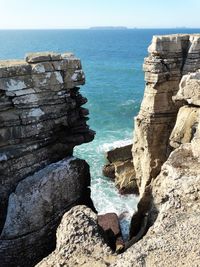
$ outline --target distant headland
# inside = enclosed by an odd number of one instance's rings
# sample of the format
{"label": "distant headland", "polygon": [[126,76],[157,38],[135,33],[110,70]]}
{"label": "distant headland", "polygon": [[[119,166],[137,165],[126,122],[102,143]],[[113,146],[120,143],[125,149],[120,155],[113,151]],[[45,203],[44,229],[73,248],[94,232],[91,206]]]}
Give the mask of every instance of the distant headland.
{"label": "distant headland", "polygon": [[91,27],[88,29],[93,30],[127,30],[128,28],[124,26],[97,26],[95,27]]}

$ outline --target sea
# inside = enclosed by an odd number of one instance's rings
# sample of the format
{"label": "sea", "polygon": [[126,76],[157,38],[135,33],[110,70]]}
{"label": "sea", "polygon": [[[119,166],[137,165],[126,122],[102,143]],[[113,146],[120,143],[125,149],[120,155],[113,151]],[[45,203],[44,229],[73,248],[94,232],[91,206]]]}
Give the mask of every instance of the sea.
{"label": "sea", "polygon": [[149,29],[95,30],[91,29],[85,30],[0,30],[0,59],[22,59],[27,52],[41,51],[72,52],[81,59],[86,78],[86,84],[80,88],[81,93],[88,99],[88,103],[84,106],[90,110],[90,119],[88,123],[91,129],[96,130],[96,135],[94,141],[90,143],[84,144],[75,148],[74,155],[84,159],[89,163],[91,175],[91,193],[94,204],[99,213],[116,212],[122,218],[120,222],[124,238],[127,240],[129,224],[131,216],[136,209],[138,197],[133,195],[120,195],[114,185],[112,181],[102,175],[102,166],[106,163],[105,154],[107,150],[132,142],[134,126],[133,119],[138,113],[143,95],[145,85],[144,80],[144,74],[142,70],[142,66],[144,59],[147,55],[147,49],[151,41],[153,35],[171,34],[178,33],[200,33],[200,29],[184,29],[177,28],[173,29]]}

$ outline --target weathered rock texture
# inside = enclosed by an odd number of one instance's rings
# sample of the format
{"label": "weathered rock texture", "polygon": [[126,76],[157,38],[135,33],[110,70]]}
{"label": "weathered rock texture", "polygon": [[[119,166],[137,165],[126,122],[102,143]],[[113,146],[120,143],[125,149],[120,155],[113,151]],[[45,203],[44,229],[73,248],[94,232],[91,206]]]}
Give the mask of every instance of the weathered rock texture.
{"label": "weathered rock texture", "polygon": [[177,267],[185,266],[189,267],[192,266],[196,267],[199,266],[200,258],[199,238],[200,234],[200,223],[199,219],[200,213],[200,165],[199,158],[195,158],[192,152],[191,144],[186,144],[181,146],[173,152],[171,154],[166,163],[162,166],[162,170],[158,177],[154,180],[152,184],[153,206],[150,212],[154,223],[145,236],[122,255],[118,259],[113,266],[119,267],[124,266],[128,267],[137,266],[157,267],[179,266]]}
{"label": "weathered rock texture", "polygon": [[[200,140],[199,136],[200,108],[199,102],[200,94],[199,72],[200,66],[200,35],[173,35],[169,36],[155,36],[149,49],[150,55],[145,61],[144,68],[147,85],[139,114],[136,118],[136,124],[133,148],[133,157],[136,176],[139,180],[140,196],[149,188],[151,189],[146,197],[147,202],[139,207],[139,211],[145,210],[146,203],[149,209],[141,217],[141,225],[147,217],[146,223],[147,229],[151,226],[143,239],[130,248],[114,266],[128,266],[198,266],[200,261],[200,254],[198,238],[200,234],[200,223],[198,219],[200,207],[200,191],[199,187],[200,171]],[[134,221],[132,221],[132,229],[134,233]]]}
{"label": "weathered rock texture", "polygon": [[81,107],[88,100],[79,94],[79,85],[86,83],[80,60],[70,53],[60,54],[49,52],[28,54],[25,61],[21,60],[0,61],[0,185],[0,233],[0,266],[31,266],[37,258],[42,256],[54,246],[52,234],[60,218],[65,211],[77,203],[83,203],[90,201],[88,187],[90,183],[90,178],[88,166],[85,162],[71,157],[75,146],[93,140],[94,132],[86,125],[88,110]]}
{"label": "weathered rock texture", "polygon": [[[184,98],[190,99],[190,103],[195,105],[198,104],[198,90],[199,82],[197,82],[199,75],[197,70],[200,68],[200,35],[170,35],[168,36],[154,36],[152,43],[149,48],[149,56],[145,59],[144,66],[146,85],[144,96],[139,113],[135,120],[135,128],[133,150],[133,160],[137,178],[139,182],[140,191],[141,195],[146,185],[159,174],[162,165],[168,157],[172,149],[169,143],[169,138],[176,121],[177,114],[179,107],[183,105]],[[183,101],[174,102],[173,98],[178,92],[181,79],[181,90],[178,97]],[[190,74],[182,78],[185,73],[197,71],[195,74]],[[189,83],[192,84],[192,90],[188,89]]]}
{"label": "weathered rock texture", "polygon": [[97,219],[97,215],[88,208],[84,206],[78,206],[73,208],[63,216],[62,221],[57,231],[57,243],[56,250],[36,266],[39,267],[44,267],[64,266],[66,267],[79,266],[90,267],[88,266],[101,267],[105,267],[109,264],[114,260],[111,249],[106,245],[99,233],[98,228]]}
{"label": "weathered rock texture", "polygon": [[134,193],[138,194],[138,186],[136,180],[135,172],[133,164],[131,149],[132,149],[132,144],[129,144],[124,146],[118,147],[106,152],[106,157],[109,163],[104,166],[103,169],[103,174],[107,177],[114,179],[116,187],[118,188],[120,193],[123,194],[130,193]]}
{"label": "weathered rock texture", "polygon": [[[147,84],[144,97],[139,114],[136,119],[136,124],[133,148],[133,156],[136,175],[140,192],[141,200],[138,205],[138,212],[133,216],[131,234],[133,238],[126,244],[127,251],[119,256],[115,256],[110,253],[112,261],[108,260],[106,251],[100,250],[102,263],[96,266],[130,267],[134,266],[143,267],[193,266],[198,267],[200,262],[200,249],[199,245],[200,227],[200,108],[199,100],[200,96],[200,79],[199,75],[200,63],[200,35],[173,35],[169,36],[157,36],[153,38],[153,42],[149,49],[150,55],[145,61],[146,80]],[[92,266],[99,263],[99,259],[84,257],[84,262],[77,263],[77,257],[74,253],[73,265],[68,264],[67,257],[63,256],[62,266],[88,266],[87,262]],[[56,256],[61,254],[57,249],[51,257],[41,266],[51,266],[52,261],[56,264]],[[103,240],[96,240],[101,247]],[[92,229],[96,229],[97,224],[95,221]],[[78,244],[77,253],[80,251]],[[93,252],[92,246],[89,250]]]}

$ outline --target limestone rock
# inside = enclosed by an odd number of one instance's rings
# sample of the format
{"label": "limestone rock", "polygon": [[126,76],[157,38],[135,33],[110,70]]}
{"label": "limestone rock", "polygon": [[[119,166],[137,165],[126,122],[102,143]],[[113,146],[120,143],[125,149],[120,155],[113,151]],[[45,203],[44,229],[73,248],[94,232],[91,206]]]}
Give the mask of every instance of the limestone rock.
{"label": "limestone rock", "polygon": [[125,161],[118,161],[114,163],[113,164],[115,168],[115,184],[118,189],[119,187],[119,192],[122,194],[129,194],[131,193],[138,194],[138,188],[135,176],[135,172],[132,160],[127,160]]}
{"label": "limestone rock", "polygon": [[132,156],[131,152],[132,144],[127,144],[129,145],[118,147],[117,147],[106,152],[106,157],[109,162],[122,161],[124,161],[131,158]]}
{"label": "limestone rock", "polygon": [[30,75],[31,73],[31,67],[29,64],[22,60],[0,60],[0,78],[5,78],[21,76],[26,75]]}
{"label": "limestone rock", "polygon": [[111,163],[104,165],[103,168],[102,173],[103,171],[103,175],[112,179],[115,179],[115,168],[114,164],[109,164]]}
{"label": "limestone rock", "polygon": [[84,206],[77,206],[73,208],[63,216],[61,223],[57,231],[57,243],[55,251],[46,258],[36,265],[37,267],[64,266],[100,266],[105,267],[113,261],[114,261],[114,257],[111,250],[105,243],[100,235],[98,230],[97,219],[97,215],[88,208]]}
{"label": "limestone rock", "polygon": [[60,60],[61,58],[61,54],[52,52],[36,52],[34,53],[29,53],[27,54],[25,59],[27,63],[46,62],[44,61]]}
{"label": "limestone rock", "polygon": [[112,266],[118,267],[125,266],[165,266],[163,267],[174,266],[175,262],[177,266],[198,266],[200,261],[199,248],[200,222],[199,220],[200,200],[200,171],[198,159],[194,157],[191,148],[191,144],[186,144],[181,146],[173,152],[163,166],[160,175],[152,182],[152,190],[154,205],[151,211],[154,224],[149,229],[146,235],[132,247],[127,250],[124,254],[120,255]]}
{"label": "limestone rock", "polygon": [[[63,55],[51,52],[40,52],[27,55],[27,62],[23,61],[0,61],[0,120],[1,124],[0,133],[0,153],[1,157],[0,166],[0,183],[1,181],[0,196],[1,205],[0,212],[0,229],[2,228],[5,218],[5,212],[9,195],[15,188],[21,179],[51,163],[72,155],[73,146],[93,140],[95,133],[89,129],[86,123],[88,112],[80,107],[88,101],[79,94],[79,88],[74,85],[82,85],[84,80],[80,60],[70,54]],[[53,64],[58,65],[56,70]],[[70,88],[66,85],[70,82]],[[65,77],[69,74],[69,79]],[[73,75],[76,79],[72,80]],[[81,72],[81,77],[78,76]]]}
{"label": "limestone rock", "polygon": [[[162,165],[167,159],[172,149],[169,143],[170,136],[175,124],[178,110],[183,105],[183,100],[192,103],[198,104],[199,92],[198,76],[199,62],[200,58],[198,53],[199,41],[200,35],[176,34],[177,35],[154,36],[151,44],[148,50],[150,55],[145,59],[144,66],[146,85],[144,96],[138,116],[135,119],[135,126],[133,146],[133,161],[137,180],[141,195],[143,194],[145,188],[159,173]],[[197,72],[194,74],[188,74],[189,72]],[[176,98],[182,101],[174,101]],[[182,74],[187,74],[186,76]]]}
{"label": "limestone rock", "polygon": [[[71,157],[58,162],[53,163],[33,175],[26,178],[19,183],[15,191],[11,194],[9,198],[7,215],[3,230],[0,237],[0,265],[5,267],[7,263],[10,266],[23,266],[27,265],[30,266],[43,256],[50,252],[55,243],[54,242],[54,233],[61,217],[64,213],[76,204],[83,203],[90,205],[90,191],[88,187],[90,184],[90,180],[89,167],[85,161]],[[34,249],[34,253],[28,250],[31,245]],[[9,262],[9,254],[13,256],[13,260]],[[51,246],[48,246],[48,242],[52,242]],[[23,252],[23,258],[20,257]],[[20,252],[18,256],[18,251]]]}
{"label": "limestone rock", "polygon": [[111,150],[106,152],[106,157],[110,164],[106,164],[103,169],[103,174],[108,177],[115,180],[115,184],[121,194],[134,193],[138,194],[138,189],[137,184],[135,178],[135,173],[133,164],[131,151],[132,145],[133,144],[128,144],[128,145],[117,147]]}
{"label": "limestone rock", "polygon": [[183,76],[181,80],[179,90],[177,94],[174,98],[174,100],[184,100],[189,104],[200,106],[200,70],[199,70],[194,73],[191,73]]}
{"label": "limestone rock", "polygon": [[177,117],[176,123],[172,132],[170,136],[170,145],[175,148],[185,143],[190,143],[191,141],[195,136],[198,132],[198,127],[200,120],[200,108],[187,106],[180,107]]}

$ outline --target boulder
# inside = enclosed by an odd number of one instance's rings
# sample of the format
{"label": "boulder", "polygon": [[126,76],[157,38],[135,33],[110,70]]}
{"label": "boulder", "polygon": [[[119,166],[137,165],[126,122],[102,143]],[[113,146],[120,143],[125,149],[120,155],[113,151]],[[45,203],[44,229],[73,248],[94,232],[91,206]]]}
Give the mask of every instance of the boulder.
{"label": "boulder", "polygon": [[43,259],[40,263],[36,265],[37,267],[66,266],[96,266],[105,267],[109,265],[115,258],[111,250],[107,245],[99,233],[97,222],[97,215],[90,209],[85,206],[76,206],[66,213],[65,213],[63,217],[60,225],[57,230],[57,243],[55,251],[46,258]]}
{"label": "boulder", "polygon": [[100,229],[100,231],[106,242],[112,249],[114,251],[118,252],[118,253],[122,251],[124,247],[124,243],[123,240],[119,223],[119,220],[117,214],[113,213],[105,213],[107,214],[99,215],[98,216],[98,225]]}
{"label": "boulder", "polygon": [[198,134],[198,128],[200,116],[200,108],[196,107],[192,107],[187,105],[180,108],[177,117],[176,123],[172,132],[170,136],[170,145],[175,148],[179,147],[182,144],[186,143],[190,143],[194,137]]}
{"label": "boulder", "polygon": [[[26,178],[18,184],[14,192],[10,194],[7,211],[7,216],[0,238],[0,266],[31,266],[50,252],[55,245],[55,238],[54,236],[56,228],[63,214],[72,207],[80,203],[92,207],[89,188],[90,180],[89,167],[85,161],[71,157],[49,165],[33,175]],[[13,255],[12,261],[9,261],[9,255]],[[30,247],[34,248],[34,252],[30,251]]]}
{"label": "boulder", "polygon": [[[187,74],[183,76],[180,83],[179,90],[174,98],[174,100],[184,100],[186,103],[198,106],[200,106],[200,70],[199,68],[196,72]],[[199,67],[200,69],[200,66]]]}
{"label": "boulder", "polygon": [[128,159],[132,158],[131,150],[132,146],[132,144],[129,144],[124,146],[118,147],[117,147],[106,152],[106,158],[109,162],[124,161]]}

